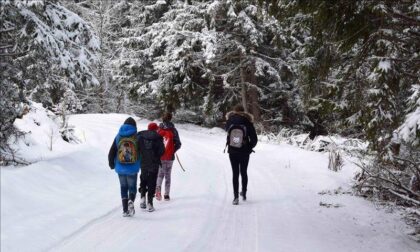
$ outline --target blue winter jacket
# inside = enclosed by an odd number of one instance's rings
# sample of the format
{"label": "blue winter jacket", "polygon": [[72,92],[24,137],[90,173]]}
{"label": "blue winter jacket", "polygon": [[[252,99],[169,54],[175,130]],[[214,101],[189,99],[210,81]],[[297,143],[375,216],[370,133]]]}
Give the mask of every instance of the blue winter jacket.
{"label": "blue winter jacket", "polygon": [[[137,130],[135,126],[128,124],[123,124],[120,128],[118,133],[114,140],[108,155],[109,165],[111,169],[115,168],[115,172],[118,174],[123,175],[130,175],[137,174],[140,170],[140,154],[137,161],[137,162],[133,164],[121,164],[118,159],[117,157],[118,151],[118,143],[121,137],[125,137],[137,134]],[[140,146],[139,141],[139,136],[137,136],[137,142],[138,142],[137,146]],[[140,153],[139,150],[138,153]]]}

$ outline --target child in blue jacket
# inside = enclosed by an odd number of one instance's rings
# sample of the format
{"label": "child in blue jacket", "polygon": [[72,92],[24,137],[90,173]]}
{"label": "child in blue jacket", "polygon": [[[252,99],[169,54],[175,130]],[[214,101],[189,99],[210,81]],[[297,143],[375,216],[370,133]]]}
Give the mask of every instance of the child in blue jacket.
{"label": "child in blue jacket", "polygon": [[137,136],[137,129],[135,120],[129,116],[120,128],[118,133],[113,142],[109,151],[108,158],[110,168],[115,170],[118,175],[120,184],[123,212],[123,217],[129,217],[133,216],[135,212],[134,207],[134,202],[136,197],[137,177],[140,170],[139,140],[139,136]]}

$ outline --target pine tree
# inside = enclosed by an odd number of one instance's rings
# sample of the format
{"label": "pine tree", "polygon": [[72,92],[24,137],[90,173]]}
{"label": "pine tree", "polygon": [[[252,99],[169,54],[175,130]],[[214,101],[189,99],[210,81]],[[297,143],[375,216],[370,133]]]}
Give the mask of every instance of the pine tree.
{"label": "pine tree", "polygon": [[[2,70],[1,77],[1,93],[3,105],[1,109],[3,118],[2,123],[1,143],[2,153],[7,147],[7,139],[14,131],[13,123],[16,118],[22,115],[22,111],[31,100],[42,103],[51,109],[63,100],[65,94],[81,91],[86,87],[98,84],[93,68],[96,58],[96,52],[99,47],[96,37],[87,23],[74,13],[65,8],[57,1],[2,1],[1,6],[1,66]],[[75,97],[74,102],[78,103],[80,97]],[[9,154],[13,150],[9,149]]]}
{"label": "pine tree", "polygon": [[418,55],[414,52],[418,51],[419,45],[418,35],[419,23],[417,19],[419,8],[415,1],[398,2],[394,1],[334,1],[259,1],[265,6],[279,19],[280,23],[284,23],[303,34],[305,38],[299,40],[303,43],[296,59],[299,63],[299,84],[307,111],[316,111],[321,119],[329,124],[338,132],[355,134],[369,140],[373,149],[383,152],[389,147],[393,133],[401,124],[405,114],[406,100],[409,95],[410,86],[419,81],[417,72],[419,66]]}

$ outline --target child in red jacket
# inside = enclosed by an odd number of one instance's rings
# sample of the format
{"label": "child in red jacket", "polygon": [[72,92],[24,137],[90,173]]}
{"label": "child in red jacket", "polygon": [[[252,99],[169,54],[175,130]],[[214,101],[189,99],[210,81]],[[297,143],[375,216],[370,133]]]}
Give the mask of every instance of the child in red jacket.
{"label": "child in red jacket", "polygon": [[177,131],[174,125],[171,121],[172,117],[171,113],[166,112],[163,116],[162,119],[163,122],[159,125],[159,129],[158,133],[163,137],[165,147],[165,151],[161,158],[161,166],[158,173],[157,183],[156,190],[156,200],[162,200],[161,187],[164,178],[165,180],[165,186],[164,199],[168,201],[170,198],[171,173],[173,162],[175,158],[175,153],[181,146],[181,142]]}

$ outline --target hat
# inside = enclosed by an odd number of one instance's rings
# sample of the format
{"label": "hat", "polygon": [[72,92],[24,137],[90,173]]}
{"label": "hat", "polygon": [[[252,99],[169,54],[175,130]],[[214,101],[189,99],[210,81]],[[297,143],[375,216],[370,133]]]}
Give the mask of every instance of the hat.
{"label": "hat", "polygon": [[130,117],[126,119],[124,123],[125,124],[131,125],[136,127],[136,121],[131,117]]}
{"label": "hat", "polygon": [[152,122],[148,124],[148,130],[157,130],[158,129],[158,125],[156,123]]}

